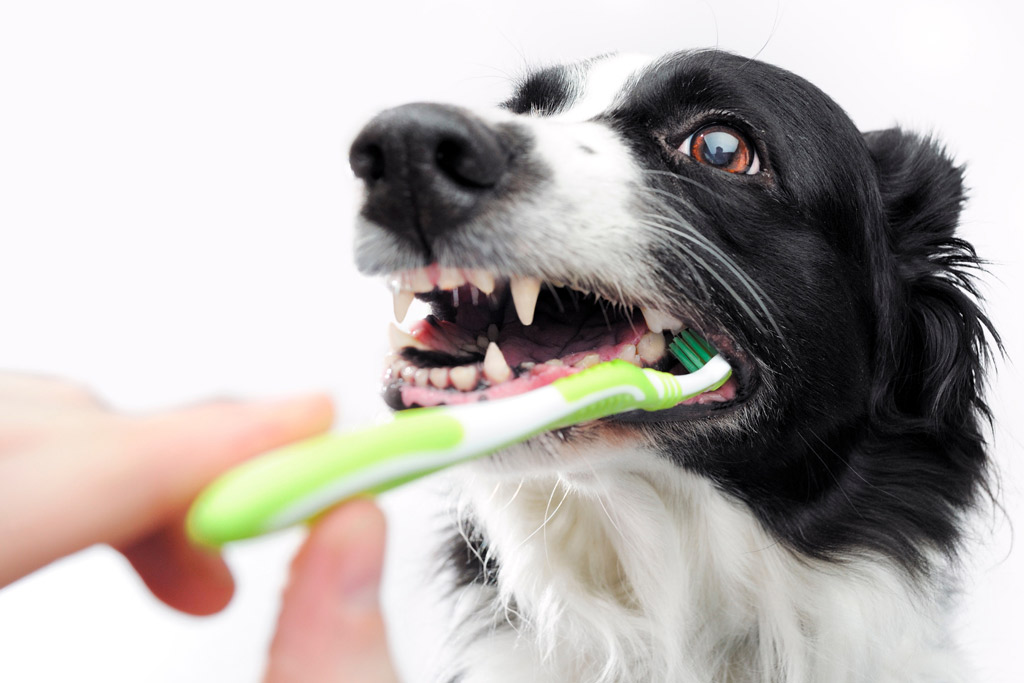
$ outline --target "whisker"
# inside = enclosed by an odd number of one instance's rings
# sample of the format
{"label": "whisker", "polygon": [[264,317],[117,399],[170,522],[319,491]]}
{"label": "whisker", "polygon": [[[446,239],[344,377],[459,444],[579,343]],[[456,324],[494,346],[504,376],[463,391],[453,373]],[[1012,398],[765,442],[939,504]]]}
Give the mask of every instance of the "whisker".
{"label": "whisker", "polygon": [[505,504],[500,511],[506,510],[515,500],[518,496],[524,485],[526,479],[521,479],[516,489],[513,493],[511,497]]}
{"label": "whisker", "polygon": [[[709,274],[729,293],[732,298],[754,322],[758,321],[759,317],[740,295],[733,286],[704,259],[698,256],[691,250],[687,249],[681,245],[676,245],[679,249],[683,251],[692,259],[702,266],[705,271]],[[641,225],[652,228],[659,229],[674,233],[701,246],[700,242],[693,240],[686,234],[658,224],[645,222],[641,222]]]}
{"label": "whisker", "polygon": [[[521,547],[533,537],[545,530],[546,526],[557,513],[568,496],[570,492],[569,487],[563,485],[565,492],[555,509],[549,512],[551,503],[558,488],[562,483],[559,479],[555,483],[548,501],[548,505],[545,511],[545,518],[537,529],[532,532],[517,545],[516,550]],[[545,545],[545,553],[547,549]]]}
{"label": "whisker", "polygon": [[[657,222],[647,226],[652,228],[673,234],[701,247],[711,255],[736,277],[739,282],[746,288],[770,325],[781,338],[781,329],[765,301],[770,301],[763,289],[746,274],[728,255],[702,235],[687,221],[680,216],[664,201],[656,201],[665,211],[664,215],[645,214],[645,218],[658,218]],[[688,205],[681,197],[661,189],[648,187],[642,191],[670,201]],[[663,174],[677,179],[690,180],[669,172],[649,171],[655,174]],[[751,313],[747,307],[747,313],[756,321],[759,317]],[[664,225],[662,221],[670,221],[672,225]]]}

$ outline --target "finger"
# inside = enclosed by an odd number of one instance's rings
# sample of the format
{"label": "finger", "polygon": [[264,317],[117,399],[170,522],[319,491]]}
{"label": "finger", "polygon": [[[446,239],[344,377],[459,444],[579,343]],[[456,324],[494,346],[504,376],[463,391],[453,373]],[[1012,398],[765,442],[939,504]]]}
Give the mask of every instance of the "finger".
{"label": "finger", "polygon": [[[333,409],[327,396],[315,395],[263,403],[219,403],[138,419],[132,425],[121,450],[128,460],[110,484],[120,498],[117,502],[118,512],[112,509],[103,523],[111,535],[103,541],[114,543],[129,541],[163,524],[168,518],[178,514],[217,476],[242,461],[286,444],[322,433],[328,429],[333,419]],[[124,487],[130,484],[133,490],[127,493]]]}
{"label": "finger", "polygon": [[118,550],[127,558],[153,595],[166,604],[185,613],[200,616],[216,613],[226,607],[234,592],[234,581],[226,564],[218,554],[192,545],[185,536],[183,519],[178,518],[159,530]]}
{"label": "finger", "polygon": [[27,403],[59,408],[73,407],[98,409],[103,405],[98,397],[84,385],[58,377],[25,373],[16,373],[2,372],[0,376],[0,404],[6,408],[23,406]]}
{"label": "finger", "polygon": [[385,546],[385,523],[382,513],[370,501],[353,501],[330,513],[315,526],[309,538],[294,560],[289,583],[285,591],[278,627],[271,649],[265,683],[283,683],[294,681],[309,683],[396,683],[398,679],[388,653],[385,627],[379,604],[379,589]]}
{"label": "finger", "polygon": [[65,430],[55,439],[15,457],[0,458],[0,478],[19,483],[0,498],[0,535],[8,561],[0,565],[0,587],[58,558],[97,543],[126,546],[158,530],[182,512],[203,487],[232,465],[265,451],[327,430],[333,417],[330,399],[320,395],[263,403],[221,403],[137,418],[105,414]]}

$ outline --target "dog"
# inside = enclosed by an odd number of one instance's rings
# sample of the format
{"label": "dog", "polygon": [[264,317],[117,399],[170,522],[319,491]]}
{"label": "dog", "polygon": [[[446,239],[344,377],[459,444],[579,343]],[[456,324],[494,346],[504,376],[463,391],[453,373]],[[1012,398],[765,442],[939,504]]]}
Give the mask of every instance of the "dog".
{"label": "dog", "polygon": [[356,227],[356,259],[361,272],[388,277],[401,319],[415,296],[430,305],[431,315],[391,334],[395,353],[387,360],[385,399],[394,409],[495,399],[524,392],[613,357],[681,373],[665,344],[685,327],[706,338],[734,368],[728,384],[666,411],[630,413],[545,433],[461,469],[450,563],[458,625],[444,679],[459,682],[950,683],[969,679],[948,629],[967,521],[992,498],[984,433],[989,414],[983,395],[985,368],[998,339],[975,290],[976,252],[954,233],[965,194],[962,171],[936,141],[897,128],[862,134],[837,104],[810,83],[780,68],[724,52],[698,49],[656,58],[618,54],[534,71],[492,112],[419,102],[385,111],[369,122],[351,146],[350,164],[366,190]]}

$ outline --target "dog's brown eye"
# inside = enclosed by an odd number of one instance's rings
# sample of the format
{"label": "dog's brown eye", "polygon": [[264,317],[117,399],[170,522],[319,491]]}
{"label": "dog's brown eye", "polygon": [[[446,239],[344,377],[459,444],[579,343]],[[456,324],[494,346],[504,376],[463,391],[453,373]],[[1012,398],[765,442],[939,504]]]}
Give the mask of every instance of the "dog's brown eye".
{"label": "dog's brown eye", "polygon": [[687,138],[680,147],[680,151],[700,163],[732,173],[754,175],[760,170],[760,164],[754,147],[739,133],[730,127],[719,125],[711,125],[698,130]]}

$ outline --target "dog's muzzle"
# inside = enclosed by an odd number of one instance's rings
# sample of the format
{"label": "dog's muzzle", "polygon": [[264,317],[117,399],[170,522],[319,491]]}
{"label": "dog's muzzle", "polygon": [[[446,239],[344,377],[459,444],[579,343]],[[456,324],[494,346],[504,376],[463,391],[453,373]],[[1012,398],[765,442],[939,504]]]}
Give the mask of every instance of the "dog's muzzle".
{"label": "dog's muzzle", "polygon": [[495,130],[465,110],[447,105],[414,103],[384,111],[369,122],[354,141],[350,153],[350,164],[356,176],[365,182],[368,195],[362,211],[365,218],[407,239],[430,255],[434,240],[473,218],[508,171],[509,152]]}

